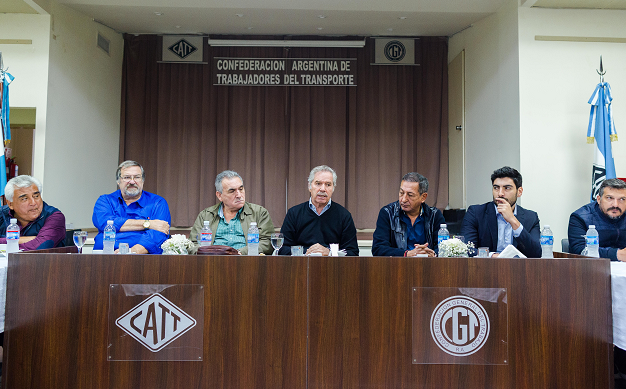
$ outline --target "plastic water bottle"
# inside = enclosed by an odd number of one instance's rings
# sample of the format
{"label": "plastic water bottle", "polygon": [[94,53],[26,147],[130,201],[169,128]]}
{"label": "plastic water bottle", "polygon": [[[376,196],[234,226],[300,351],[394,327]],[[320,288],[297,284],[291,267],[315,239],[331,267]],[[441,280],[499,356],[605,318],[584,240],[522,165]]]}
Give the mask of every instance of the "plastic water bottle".
{"label": "plastic water bottle", "polygon": [[542,258],[553,258],[553,234],[551,230],[549,225],[544,225],[542,232],[541,230],[540,242],[542,250]]}
{"label": "plastic water bottle", "polygon": [[438,233],[438,244],[441,244],[442,241],[447,240],[451,237],[450,236],[448,229],[447,231],[447,224],[441,224]]}
{"label": "plastic water bottle", "polygon": [[257,226],[256,222],[251,222],[247,237],[248,245],[248,255],[258,255],[259,237],[259,230]]}
{"label": "plastic water bottle", "polygon": [[201,228],[200,237],[200,246],[210,246],[212,241],[212,232],[210,226],[210,221],[204,221],[204,224],[202,230]]}
{"label": "plastic water bottle", "polygon": [[587,256],[594,257],[599,257],[599,236],[598,232],[595,228],[595,225],[589,225],[589,229],[587,231],[586,236],[586,240]]}
{"label": "plastic water bottle", "polygon": [[11,218],[9,224],[6,229],[6,235],[7,243],[6,250],[7,254],[10,253],[14,253],[19,251],[19,242],[20,232],[19,227],[17,224],[17,218]]}
{"label": "plastic water bottle", "polygon": [[104,229],[103,238],[103,254],[114,254],[114,249],[116,237],[116,230],[113,224],[113,220],[108,220],[107,225]]}

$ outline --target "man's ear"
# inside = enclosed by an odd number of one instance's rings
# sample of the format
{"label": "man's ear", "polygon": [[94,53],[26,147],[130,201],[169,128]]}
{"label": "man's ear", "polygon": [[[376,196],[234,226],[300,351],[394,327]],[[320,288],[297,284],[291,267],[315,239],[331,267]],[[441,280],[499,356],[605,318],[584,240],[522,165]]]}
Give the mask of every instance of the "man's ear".
{"label": "man's ear", "polygon": [[521,197],[523,192],[523,187],[519,187],[517,190],[517,197]]}

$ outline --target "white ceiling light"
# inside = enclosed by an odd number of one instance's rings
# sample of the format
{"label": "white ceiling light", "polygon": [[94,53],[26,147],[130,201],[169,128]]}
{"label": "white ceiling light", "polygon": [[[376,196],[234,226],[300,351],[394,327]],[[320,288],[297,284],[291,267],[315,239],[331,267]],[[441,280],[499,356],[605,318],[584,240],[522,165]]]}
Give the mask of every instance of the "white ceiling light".
{"label": "white ceiling light", "polygon": [[220,39],[209,39],[207,43],[211,46],[224,46],[231,47],[235,46],[250,47],[364,47],[365,43],[365,40],[352,40],[348,41],[330,40],[309,40],[305,41],[299,40],[242,40]]}

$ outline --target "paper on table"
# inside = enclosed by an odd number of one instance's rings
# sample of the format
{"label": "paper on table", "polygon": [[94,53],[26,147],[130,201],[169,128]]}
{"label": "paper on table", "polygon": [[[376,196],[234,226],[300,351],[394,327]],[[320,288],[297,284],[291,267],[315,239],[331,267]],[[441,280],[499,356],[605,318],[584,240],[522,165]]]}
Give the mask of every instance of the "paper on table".
{"label": "paper on table", "polygon": [[528,258],[518,250],[512,245],[510,243],[498,256],[498,257],[507,258]]}

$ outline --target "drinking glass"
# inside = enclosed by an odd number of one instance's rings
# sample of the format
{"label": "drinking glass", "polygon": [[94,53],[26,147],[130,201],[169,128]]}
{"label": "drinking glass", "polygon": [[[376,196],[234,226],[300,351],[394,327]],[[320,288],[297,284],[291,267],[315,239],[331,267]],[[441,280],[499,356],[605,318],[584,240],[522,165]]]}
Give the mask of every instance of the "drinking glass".
{"label": "drinking glass", "polygon": [[291,255],[294,256],[302,256],[304,255],[303,246],[291,246]]}
{"label": "drinking glass", "polygon": [[274,251],[272,255],[277,256],[280,249],[283,245],[284,241],[284,237],[282,233],[272,233],[271,236],[271,243],[274,249]]}
{"label": "drinking glass", "polygon": [[84,231],[74,231],[73,236],[74,244],[77,246],[79,255],[81,252],[81,250],[87,239],[88,232]]}

